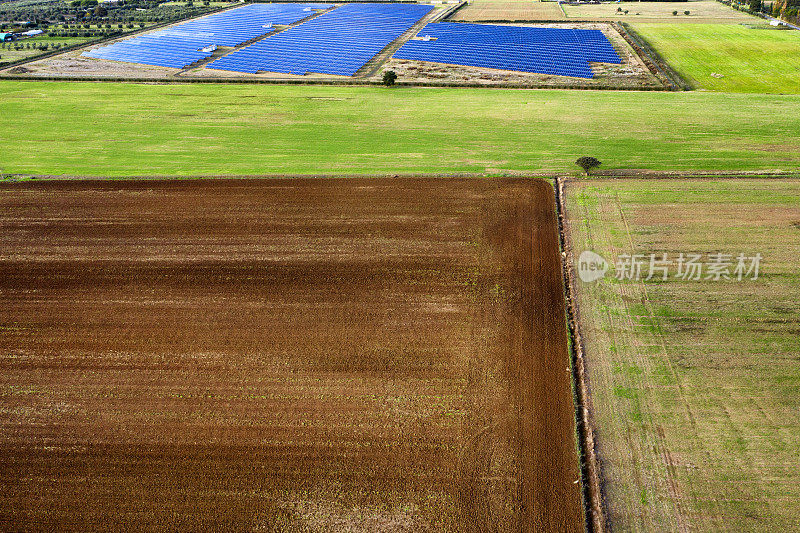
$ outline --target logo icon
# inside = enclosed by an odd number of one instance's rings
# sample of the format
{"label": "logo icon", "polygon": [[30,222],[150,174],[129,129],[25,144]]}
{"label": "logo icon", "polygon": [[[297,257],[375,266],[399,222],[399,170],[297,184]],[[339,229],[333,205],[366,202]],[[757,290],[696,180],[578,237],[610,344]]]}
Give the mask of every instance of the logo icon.
{"label": "logo icon", "polygon": [[582,251],[579,257],[577,266],[579,278],[584,282],[593,282],[603,278],[609,269],[609,264],[603,257],[591,251]]}

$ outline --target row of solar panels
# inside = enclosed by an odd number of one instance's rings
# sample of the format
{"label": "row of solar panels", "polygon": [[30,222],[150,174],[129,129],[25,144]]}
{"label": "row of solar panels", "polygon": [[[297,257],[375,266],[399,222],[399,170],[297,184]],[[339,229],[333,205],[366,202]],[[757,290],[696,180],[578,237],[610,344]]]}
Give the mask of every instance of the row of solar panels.
{"label": "row of solar panels", "polygon": [[585,52],[589,61],[618,63],[620,60],[615,50],[601,30],[594,30],[544,27],[529,27],[471,24],[435,23],[426,26],[420,34],[441,39],[449,43],[477,44],[498,47],[518,45],[551,44],[567,47],[571,44],[580,46]]}
{"label": "row of solar panels", "polygon": [[260,71],[279,72],[299,75],[315,73],[352,76],[366,63],[425,16],[433,7],[429,5],[360,3],[344,5],[297,26],[264,39],[212,62],[207,67],[214,69],[254,73]]}
{"label": "row of solar panels", "polygon": [[[181,68],[211,56],[214,46],[237,46],[256,37],[269,36],[209,63],[208,68],[253,73],[264,71],[296,74],[317,73],[351,76],[383,49],[408,30],[434,8],[428,5],[372,3],[346,4],[289,29],[271,35],[275,25],[293,24],[334,5],[318,3],[288,4],[251,4],[184,23],[86,52],[85,56],[177,68]],[[427,24],[419,35],[432,38],[428,40],[410,40],[395,54],[395,58],[508,70],[589,78],[593,76],[589,62],[621,63],[619,56],[603,33],[597,30],[448,23]]]}
{"label": "row of solar panels", "polygon": [[313,3],[292,3],[288,4],[251,4],[181,23],[165,29],[138,36],[96,49],[85,52],[81,55],[89,57],[177,68],[183,68],[199,60],[211,57],[213,46],[237,46],[254,38],[262,36],[275,31],[274,25],[287,25],[297,22],[314,14],[319,10],[331,8],[333,4]]}
{"label": "row of solar panels", "polygon": [[598,30],[590,30],[536,27],[523,27],[453,23],[435,23],[427,25],[419,35],[430,40],[413,39],[407,42],[395,53],[394,58],[402,59],[525,72],[586,78],[594,77],[589,62],[621,63],[619,56],[604,34]]}

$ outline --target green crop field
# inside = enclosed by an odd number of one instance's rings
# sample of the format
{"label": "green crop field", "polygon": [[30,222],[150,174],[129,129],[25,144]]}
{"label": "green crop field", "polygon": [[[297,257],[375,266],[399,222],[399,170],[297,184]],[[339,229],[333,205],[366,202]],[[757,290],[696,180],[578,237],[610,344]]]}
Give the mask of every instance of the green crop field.
{"label": "green crop field", "polygon": [[566,190],[568,223],[574,256],[588,248],[619,266],[623,254],[668,254],[667,260],[677,261],[679,254],[704,254],[703,264],[708,264],[707,254],[721,253],[733,256],[763,254],[758,279],[706,280],[707,268],[699,281],[676,279],[677,265],[671,266],[668,281],[618,280],[610,276],[594,284],[576,281],[582,328],[611,521],[616,531],[797,531],[800,527],[800,376],[797,357],[800,352],[800,269],[800,181],[783,180],[667,181],[583,181],[569,183]]}
{"label": "green crop field", "polygon": [[676,71],[699,88],[717,91],[752,93],[773,93],[800,94],[800,32],[723,24],[634,24],[633,29],[644,37]]}
{"label": "green crop field", "polygon": [[800,164],[800,97],[696,93],[668,93],[422,88],[220,85],[164,85],[88,83],[49,83],[0,81],[0,129],[3,133],[0,172],[11,173],[106,176],[166,175],[321,174],[499,172],[511,170],[544,171],[573,171],[577,156],[595,155],[609,168],[742,170],[797,169]]}

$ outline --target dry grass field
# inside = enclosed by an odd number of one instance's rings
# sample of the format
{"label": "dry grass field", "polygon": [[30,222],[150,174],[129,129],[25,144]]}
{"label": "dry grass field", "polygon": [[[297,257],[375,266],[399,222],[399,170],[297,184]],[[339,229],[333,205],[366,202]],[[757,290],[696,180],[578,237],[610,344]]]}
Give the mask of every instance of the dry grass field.
{"label": "dry grass field", "polygon": [[0,192],[0,529],[11,530],[176,529],[180,530],[359,531],[583,531],[563,300],[552,187],[543,180],[367,179],[337,180],[84,181],[3,183]]}
{"label": "dry grass field", "polygon": [[[767,25],[767,21],[740,11],[735,10],[714,0],[694,0],[686,2],[630,2],[608,3],[592,5],[588,4],[575,6],[563,5],[568,20],[617,20],[626,22],[691,23],[744,23],[754,25]],[[628,10],[627,14],[618,12],[617,9]],[[689,11],[690,15],[685,15],[683,11]],[[679,15],[673,15],[673,11],[677,11]]]}
{"label": "dry grass field", "polygon": [[530,20],[535,21],[564,20],[566,17],[557,2],[546,2],[527,0],[473,0],[470,4],[458,10],[453,16],[451,20],[472,21],[501,20]]}
{"label": "dry grass field", "polygon": [[576,282],[594,413],[611,521],[615,531],[800,531],[800,375],[799,370],[800,334],[800,180],[736,180],[655,180],[579,181],[569,183],[566,190],[568,225],[573,255],[591,249],[617,264],[622,253],[668,253],[673,260],[681,253],[763,254],[758,280],[715,280],[619,281],[610,277],[595,283]]}

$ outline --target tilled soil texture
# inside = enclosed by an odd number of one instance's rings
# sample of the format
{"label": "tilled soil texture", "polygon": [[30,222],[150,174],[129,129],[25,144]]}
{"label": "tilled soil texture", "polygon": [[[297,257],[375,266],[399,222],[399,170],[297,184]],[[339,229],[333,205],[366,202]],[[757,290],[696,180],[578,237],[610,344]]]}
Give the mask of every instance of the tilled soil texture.
{"label": "tilled soil texture", "polygon": [[0,528],[50,530],[136,529],[316,531],[581,531],[582,523],[563,303],[552,186],[545,181],[517,179],[283,179],[279,180],[97,181],[30,182],[0,186]]}

